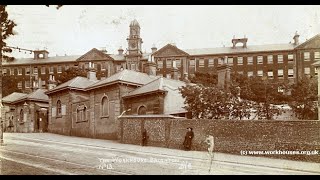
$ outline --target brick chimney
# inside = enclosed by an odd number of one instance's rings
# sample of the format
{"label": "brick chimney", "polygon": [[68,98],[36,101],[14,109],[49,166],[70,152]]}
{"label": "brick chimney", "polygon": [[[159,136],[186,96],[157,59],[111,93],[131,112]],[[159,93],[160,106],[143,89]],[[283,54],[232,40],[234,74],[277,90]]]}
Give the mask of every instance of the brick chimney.
{"label": "brick chimney", "polygon": [[228,91],[230,86],[230,78],[231,70],[231,66],[230,66],[225,62],[227,58],[226,56],[225,59],[224,63],[220,65],[217,67],[218,77],[218,87]]}
{"label": "brick chimney", "polygon": [[120,55],[123,55],[124,50],[123,50],[121,46],[120,47],[118,50],[118,54]]}
{"label": "brick chimney", "polygon": [[178,78],[178,76],[180,72],[178,68],[176,67],[176,63],[177,62],[173,61],[173,68],[171,70],[171,77],[176,80],[180,80]]}
{"label": "brick chimney", "polygon": [[97,80],[96,71],[94,68],[94,64],[91,62],[89,62],[88,73],[87,74],[87,78],[91,81],[96,81]]}
{"label": "brick chimney", "polygon": [[148,61],[145,65],[145,71],[148,75],[155,76],[156,76],[156,64],[154,62]]}
{"label": "brick chimney", "polygon": [[157,51],[157,46],[156,48],[154,43],[152,49],[151,47],[152,53],[153,53]]}
{"label": "brick chimney", "polygon": [[293,36],[294,41],[294,45],[298,45],[299,43],[299,36],[300,36],[297,32],[296,30],[294,37]]}
{"label": "brick chimney", "polygon": [[50,75],[48,82],[48,88],[49,90],[54,89],[57,85],[57,83],[55,79],[54,75]]}

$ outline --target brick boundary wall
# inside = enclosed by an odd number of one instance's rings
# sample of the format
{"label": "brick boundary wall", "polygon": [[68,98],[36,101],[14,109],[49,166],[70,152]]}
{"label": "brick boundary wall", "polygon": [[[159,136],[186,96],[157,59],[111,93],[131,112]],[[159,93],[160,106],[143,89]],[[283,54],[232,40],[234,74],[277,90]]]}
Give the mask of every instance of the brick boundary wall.
{"label": "brick boundary wall", "polygon": [[[144,127],[147,131],[148,136],[148,146],[153,146],[177,149],[183,149],[182,145],[187,127],[192,127],[195,135],[192,141],[192,150],[201,151],[206,151],[208,146],[204,141],[207,135],[212,135],[215,139],[215,144],[214,151],[219,152],[235,154],[240,155],[241,150],[265,151],[284,150],[296,151],[297,150],[320,150],[320,121],[302,121],[248,120],[222,120],[186,119],[176,118],[169,116],[153,116],[147,115],[145,116],[124,116],[119,119],[120,121],[118,138],[121,143],[141,145],[142,131]],[[320,155],[258,155],[267,157],[307,161],[320,162]]]}

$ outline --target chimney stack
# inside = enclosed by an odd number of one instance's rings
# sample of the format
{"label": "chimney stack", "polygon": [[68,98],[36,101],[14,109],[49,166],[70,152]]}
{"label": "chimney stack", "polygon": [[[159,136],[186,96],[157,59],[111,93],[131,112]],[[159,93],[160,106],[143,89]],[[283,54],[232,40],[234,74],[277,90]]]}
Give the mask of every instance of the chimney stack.
{"label": "chimney stack", "polygon": [[151,47],[152,53],[153,53],[157,51],[157,46],[156,48],[154,43],[152,49]]}
{"label": "chimney stack", "polygon": [[225,57],[225,60],[223,64],[222,64],[217,67],[218,77],[218,87],[220,88],[228,91],[230,86],[230,82],[231,76],[230,78],[231,70],[231,66],[229,66],[226,62],[227,57]]}
{"label": "chimney stack", "polygon": [[145,71],[148,75],[152,76],[156,76],[156,64],[154,62],[150,62],[150,61],[146,63],[145,66]]}
{"label": "chimney stack", "polygon": [[57,85],[57,81],[56,83],[54,75],[50,75],[48,82],[48,88],[49,90],[54,89]]}
{"label": "chimney stack", "polygon": [[121,46],[120,47],[118,50],[119,55],[123,55],[124,50],[123,50]]}
{"label": "chimney stack", "polygon": [[297,32],[296,30],[295,35],[293,38],[294,40],[294,45],[298,45],[299,43],[299,36],[300,36]]}
{"label": "chimney stack", "polygon": [[97,79],[96,75],[96,71],[94,67],[94,64],[91,62],[89,62],[88,73],[87,74],[87,78],[91,81],[96,81]]}

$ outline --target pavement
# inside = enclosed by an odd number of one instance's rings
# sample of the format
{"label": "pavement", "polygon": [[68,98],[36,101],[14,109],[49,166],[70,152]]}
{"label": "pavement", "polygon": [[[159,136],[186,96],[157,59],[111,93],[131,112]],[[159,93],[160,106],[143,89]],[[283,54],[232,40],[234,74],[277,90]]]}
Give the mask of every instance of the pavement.
{"label": "pavement", "polygon": [[[0,160],[2,153],[4,159],[4,163],[10,164],[14,163],[15,159],[23,159],[26,153],[31,156],[37,156],[47,158],[46,163],[49,157],[45,156],[49,152],[60,150],[60,154],[65,154],[64,160],[74,164],[79,163],[79,159],[86,159],[81,162],[87,165],[97,165],[97,156],[100,162],[107,159],[111,159],[115,160],[115,157],[124,159],[127,158],[147,158],[155,160],[163,159],[172,160],[169,164],[164,165],[159,162],[145,165],[144,168],[136,168],[123,164],[118,163],[117,167],[122,172],[130,174],[222,174],[320,174],[320,163],[305,162],[270,158],[246,156],[242,155],[238,155],[222,153],[214,153],[214,158],[211,166],[210,157],[207,152],[193,151],[185,151],[177,149],[171,149],[159,147],[142,146],[127,144],[122,144],[116,141],[66,136],[48,133],[4,133],[4,141],[6,146],[0,147]],[[94,174],[98,171],[89,171],[85,173],[81,170],[77,171],[74,167],[67,167],[72,170],[71,174]],[[33,162],[41,163],[39,158],[31,158],[28,163],[23,162],[27,167],[32,166]],[[65,168],[58,171],[53,171],[53,174],[70,174]],[[56,164],[44,170],[45,175],[50,169],[60,167]],[[62,156],[54,155],[53,159],[60,161]],[[77,152],[79,158],[77,159],[74,154],[71,156],[72,151]],[[27,147],[34,148],[34,152],[27,151]],[[17,153],[9,155],[11,151]],[[177,167],[177,162],[181,163]],[[104,168],[108,168],[107,163]],[[43,148],[39,147],[39,143]],[[47,150],[43,150],[47,146]],[[87,155],[87,159],[83,158]],[[91,160],[95,157],[95,161]]]}

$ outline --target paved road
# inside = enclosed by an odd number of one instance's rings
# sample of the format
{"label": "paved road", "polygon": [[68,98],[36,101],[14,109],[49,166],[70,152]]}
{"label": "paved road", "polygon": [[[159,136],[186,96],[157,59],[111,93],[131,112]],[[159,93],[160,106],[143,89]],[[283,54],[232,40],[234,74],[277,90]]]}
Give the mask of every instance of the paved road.
{"label": "paved road", "polygon": [[[212,162],[210,173],[210,159],[205,152],[188,152],[184,151],[153,147],[144,147],[133,145],[122,144],[112,141],[100,140],[84,138],[64,136],[46,133],[42,134],[12,134],[5,134],[5,146],[0,147],[0,174],[4,175],[9,174],[33,174],[37,175],[44,174],[65,174],[69,175],[80,174],[113,174],[117,175],[146,174],[244,174],[320,174],[316,172],[284,169],[267,165],[256,165],[252,164],[226,161],[220,159],[217,154],[217,159]],[[253,158],[251,161],[256,159],[261,161],[261,158]]]}

